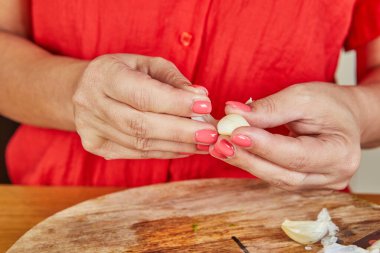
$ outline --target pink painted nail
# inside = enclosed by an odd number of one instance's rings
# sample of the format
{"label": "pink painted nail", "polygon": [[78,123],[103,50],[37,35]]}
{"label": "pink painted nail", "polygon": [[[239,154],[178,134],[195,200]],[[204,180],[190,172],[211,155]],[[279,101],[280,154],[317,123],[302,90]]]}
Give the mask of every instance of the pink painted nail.
{"label": "pink painted nail", "polygon": [[216,143],[214,147],[215,147],[215,151],[221,154],[222,154],[227,157],[230,157],[234,155],[234,148],[232,144],[227,141],[227,140],[224,139],[219,142]]}
{"label": "pink painted nail", "polygon": [[226,102],[226,105],[228,105],[232,107],[233,109],[237,109],[242,111],[249,112],[251,111],[251,107],[245,104],[239,102],[233,101],[230,101]]}
{"label": "pink painted nail", "polygon": [[212,107],[211,102],[205,101],[195,101],[192,107],[192,111],[195,113],[200,114],[208,114],[212,111]]}
{"label": "pink painted nail", "polygon": [[249,147],[253,144],[252,143],[251,139],[247,136],[239,134],[237,135],[235,135],[231,137],[231,142],[239,146],[244,147]]}
{"label": "pink painted nail", "polygon": [[209,149],[209,145],[207,145],[197,144],[196,147],[198,150],[203,151],[208,151]]}
{"label": "pink painted nail", "polygon": [[203,86],[194,84],[190,86],[192,87],[203,90],[207,96],[209,93],[207,89],[208,88],[206,88]]}
{"label": "pink painted nail", "polygon": [[195,134],[195,138],[196,142],[207,144],[212,144],[216,142],[218,137],[218,135],[216,131],[214,130],[205,129],[201,130],[198,130]]}
{"label": "pink painted nail", "polygon": [[215,157],[219,159],[224,159],[228,158],[224,155],[220,153],[215,149],[215,148],[211,150],[210,153],[213,157]]}

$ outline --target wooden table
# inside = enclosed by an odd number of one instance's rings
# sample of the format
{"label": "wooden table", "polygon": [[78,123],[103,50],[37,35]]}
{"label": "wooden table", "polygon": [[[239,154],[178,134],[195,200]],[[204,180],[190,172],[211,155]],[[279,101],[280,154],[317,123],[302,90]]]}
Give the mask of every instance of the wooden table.
{"label": "wooden table", "polygon": [[[21,236],[28,230],[36,224],[51,215],[61,210],[85,200],[116,191],[122,190],[124,188],[107,188],[75,187],[36,187],[14,186],[0,185],[0,252],[4,252]],[[366,199],[372,202],[380,204],[380,195],[357,195],[361,198]]]}

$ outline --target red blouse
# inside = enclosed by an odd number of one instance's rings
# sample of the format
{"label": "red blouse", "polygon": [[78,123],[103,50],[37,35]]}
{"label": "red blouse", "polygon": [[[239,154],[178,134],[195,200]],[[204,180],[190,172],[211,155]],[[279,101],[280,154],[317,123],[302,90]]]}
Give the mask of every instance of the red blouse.
{"label": "red blouse", "polygon": [[[344,44],[351,49],[364,44],[380,35],[380,0],[374,0],[256,0],[153,0],[149,1],[129,0],[62,0],[58,1],[32,0],[31,8],[34,40],[36,44],[56,54],[91,60],[97,56],[110,53],[130,53],[163,57],[174,62],[178,67],[193,83],[202,84],[208,88],[214,110],[212,114],[217,118],[223,117],[225,100],[245,101],[250,97],[257,99],[271,94],[293,84],[314,81],[334,82],[334,75],[340,50]],[[12,139],[7,150],[7,162],[12,182],[20,184],[137,186],[162,182],[198,178],[225,177],[250,177],[248,173],[206,155],[195,155],[185,159],[167,160],[122,160],[108,161],[84,151],[77,133],[45,129],[22,125]]]}

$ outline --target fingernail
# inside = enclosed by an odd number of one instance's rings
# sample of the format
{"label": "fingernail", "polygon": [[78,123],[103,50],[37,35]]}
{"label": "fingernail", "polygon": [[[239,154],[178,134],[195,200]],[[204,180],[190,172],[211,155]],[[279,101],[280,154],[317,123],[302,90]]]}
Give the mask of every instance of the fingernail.
{"label": "fingernail", "polygon": [[208,88],[206,88],[203,86],[194,84],[190,86],[197,89],[200,89],[204,91],[205,95],[208,95],[209,93],[207,89]]}
{"label": "fingernail", "polygon": [[251,139],[247,136],[239,134],[237,135],[233,135],[231,138],[231,142],[239,146],[244,147],[249,147],[253,144],[252,143]]}
{"label": "fingernail", "polygon": [[196,142],[208,144],[212,144],[216,142],[218,137],[218,135],[216,131],[207,129],[202,129],[204,130],[198,130],[195,134],[195,138]]}
{"label": "fingernail", "polygon": [[216,150],[215,149],[214,147],[212,150],[211,148],[210,154],[214,157],[218,158],[219,159],[225,159],[228,158],[224,155],[220,153]]}
{"label": "fingernail", "polygon": [[227,141],[227,140],[224,139],[217,143],[216,143],[214,147],[215,151],[227,157],[230,157],[234,155],[234,148],[232,144]]}
{"label": "fingernail", "polygon": [[243,110],[241,111],[249,112],[251,111],[251,107],[245,104],[239,102],[233,101],[230,101],[226,102],[226,105],[228,105],[232,107],[234,109]]}
{"label": "fingernail", "polygon": [[195,113],[200,114],[208,114],[212,111],[212,107],[211,102],[205,101],[195,101],[192,107],[192,111]]}
{"label": "fingernail", "polygon": [[203,151],[209,151],[209,145],[207,145],[197,144],[196,147],[198,150]]}

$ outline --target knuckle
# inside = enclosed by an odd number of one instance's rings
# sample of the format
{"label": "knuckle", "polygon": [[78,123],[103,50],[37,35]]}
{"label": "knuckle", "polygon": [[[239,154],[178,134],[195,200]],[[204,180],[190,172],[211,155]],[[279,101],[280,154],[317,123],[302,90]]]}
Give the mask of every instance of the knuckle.
{"label": "knuckle", "polygon": [[345,181],[334,185],[330,187],[329,188],[333,190],[337,190],[338,191],[343,190],[349,186],[349,181]]}
{"label": "knuckle", "polygon": [[110,141],[103,141],[96,150],[97,154],[108,159],[113,159],[115,157],[112,151],[112,142]]}
{"label": "knuckle", "polygon": [[285,185],[282,179],[274,179],[269,182],[269,183],[274,186],[278,188],[283,188],[286,184]]}
{"label": "knuckle", "polygon": [[85,151],[95,154],[99,154],[99,145],[95,142],[89,138],[86,137],[82,135],[80,135],[81,139],[82,146]]}
{"label": "knuckle", "polygon": [[78,91],[78,92],[75,93],[72,98],[72,102],[74,106],[74,107],[87,108],[89,104],[88,98],[83,93]]}
{"label": "knuckle", "polygon": [[171,141],[176,142],[184,142],[185,135],[177,131],[174,131],[171,136]]}
{"label": "knuckle", "polygon": [[83,149],[88,152],[93,153],[93,152],[95,149],[95,148],[92,144],[92,143],[86,140],[81,139],[83,140],[81,141],[82,143]]}
{"label": "knuckle", "polygon": [[153,57],[152,60],[158,64],[172,64],[171,62],[162,57]]}
{"label": "knuckle", "polygon": [[166,80],[170,80],[173,83],[186,83],[188,82],[184,81],[184,78],[179,72],[172,68],[168,68],[164,74]]}
{"label": "knuckle", "polygon": [[277,108],[277,106],[273,98],[272,97],[268,97],[257,101],[253,103],[253,111],[257,110],[257,109],[266,111],[264,112],[270,114],[271,114],[276,112]]}
{"label": "knuckle", "polygon": [[309,104],[317,99],[319,99],[313,93],[310,85],[299,84],[297,85],[291,86],[295,95],[294,97],[297,97],[299,105],[300,106],[308,105]]}
{"label": "knuckle", "polygon": [[148,151],[150,149],[151,145],[151,141],[149,139],[137,137],[136,136],[134,145],[137,150],[146,151]]}
{"label": "knuckle", "polygon": [[360,164],[360,152],[359,154],[355,153],[355,154],[348,155],[345,159],[342,170],[342,176],[351,178],[358,168],[359,168]]}
{"label": "knuckle", "polygon": [[301,155],[297,155],[289,162],[287,167],[290,169],[298,170],[302,170],[306,168],[308,166],[309,162],[309,160],[307,156],[303,154]]}
{"label": "knuckle", "polygon": [[272,149],[268,147],[263,145],[259,145],[259,143],[256,143],[256,145],[252,145],[251,149],[251,153],[255,153],[261,157],[272,157],[273,151]]}
{"label": "knuckle", "polygon": [[150,152],[145,150],[142,150],[140,153],[140,158],[145,159],[150,158]]}
{"label": "knuckle", "polygon": [[143,89],[136,89],[132,91],[130,95],[135,104],[136,108],[142,111],[147,111],[151,108],[153,103],[152,98],[150,95],[145,93]]}
{"label": "knuckle", "polygon": [[306,176],[307,175],[303,175],[302,177],[291,176],[278,178],[273,180],[273,181],[270,183],[276,187],[284,189],[290,191],[298,191],[302,189],[304,180]]}
{"label": "knuckle", "polygon": [[136,117],[129,118],[127,121],[127,125],[131,132],[132,136],[137,137],[135,138],[145,139],[147,136],[146,120],[141,116],[134,116]]}

